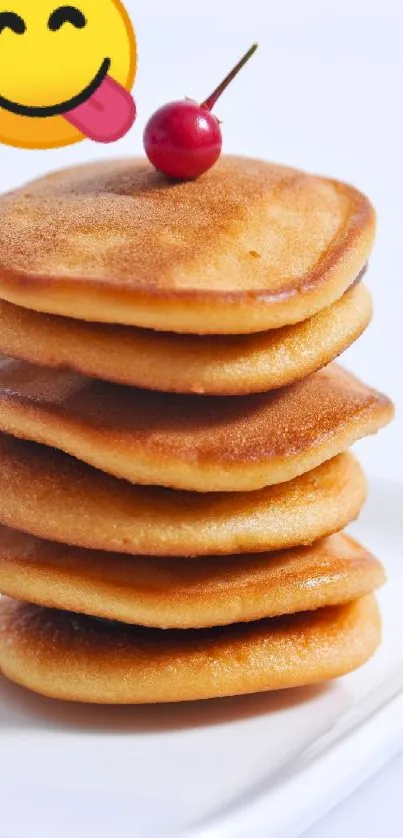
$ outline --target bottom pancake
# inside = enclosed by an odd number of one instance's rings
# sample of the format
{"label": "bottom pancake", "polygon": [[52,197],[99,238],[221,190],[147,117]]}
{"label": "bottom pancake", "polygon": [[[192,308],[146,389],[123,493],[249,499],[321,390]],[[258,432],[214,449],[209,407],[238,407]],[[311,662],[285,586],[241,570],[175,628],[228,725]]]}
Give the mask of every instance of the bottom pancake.
{"label": "bottom pancake", "polygon": [[31,536],[0,526],[0,591],[8,596],[40,605],[133,624],[165,629],[205,628],[312,610],[322,607],[341,604],[371,593],[383,583],[385,578],[382,566],[373,556],[347,535],[339,534],[323,539],[308,547],[300,547],[280,552],[197,559],[190,562],[186,559],[162,559],[92,551],[39,540]]}
{"label": "bottom pancake", "polygon": [[99,704],[127,704],[173,702],[245,694],[308,685],[335,678],[359,667],[371,656],[379,644],[381,633],[379,613],[375,598],[371,595],[349,604],[311,612],[222,628],[189,631],[148,629],[107,622],[6,599],[0,600],[0,670],[11,680],[35,692],[58,699]]}

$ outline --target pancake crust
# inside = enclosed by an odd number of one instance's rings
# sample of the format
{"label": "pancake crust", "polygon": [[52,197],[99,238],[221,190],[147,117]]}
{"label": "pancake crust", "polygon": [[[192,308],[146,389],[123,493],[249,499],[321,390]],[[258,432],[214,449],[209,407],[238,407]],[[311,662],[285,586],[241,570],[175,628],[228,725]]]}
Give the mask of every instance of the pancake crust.
{"label": "pancake crust", "polygon": [[325,366],[359,337],[371,320],[372,306],[370,294],[363,284],[359,283],[328,308],[301,323],[253,335],[225,336],[200,336],[178,335],[128,327],[86,322],[33,312],[0,300],[0,351],[9,356],[47,367],[69,369],[98,379],[160,391],[217,395],[239,395],[265,391],[287,385]]}
{"label": "pancake crust", "polygon": [[227,398],[155,393],[92,380],[75,373],[51,370],[4,358],[0,363],[0,431],[57,448],[101,470],[134,483],[165,486],[200,492],[249,491],[290,480],[338,454],[362,437],[375,432],[393,418],[393,406],[387,397],[369,388],[344,370],[334,365],[286,388],[264,394]]}
{"label": "pancake crust", "polygon": [[43,541],[0,526],[0,591],[10,597],[41,605],[129,623],[164,629],[182,629],[212,627],[313,610],[350,601],[370,593],[383,584],[385,577],[382,565],[354,540],[343,534],[337,534],[312,545],[279,552],[193,560],[145,558],[90,551]]}
{"label": "pancake crust", "polygon": [[9,679],[36,692],[58,699],[92,703],[117,704],[170,702],[203,699],[295,687],[335,678],[360,666],[374,653],[380,641],[380,617],[375,598],[370,595],[349,604],[298,615],[221,628],[191,631],[163,631],[111,623],[5,599],[0,602],[0,668]]}
{"label": "pancake crust", "polygon": [[245,158],[224,157],[208,174],[194,182],[170,183],[143,159],[110,161],[72,168],[40,179],[4,196],[0,202],[0,298],[27,308],[88,321],[118,323],[174,332],[232,334],[252,333],[302,321],[330,305],[347,290],[367,262],[375,232],[375,214],[367,198],[350,186],[276,165]]}
{"label": "pancake crust", "polygon": [[107,475],[52,449],[0,435],[0,523],[42,538],[82,547],[133,554],[161,556],[189,556],[260,552],[311,543],[318,538],[340,530],[359,514],[366,494],[365,478],[359,465],[351,454],[341,455],[311,472],[288,483],[251,493],[229,493],[201,494],[135,486]]}

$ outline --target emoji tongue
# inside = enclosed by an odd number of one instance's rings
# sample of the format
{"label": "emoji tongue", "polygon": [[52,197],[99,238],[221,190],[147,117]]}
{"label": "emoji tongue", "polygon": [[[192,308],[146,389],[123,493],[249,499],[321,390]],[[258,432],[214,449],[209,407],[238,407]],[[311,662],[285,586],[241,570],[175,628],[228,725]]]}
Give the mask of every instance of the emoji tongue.
{"label": "emoji tongue", "polygon": [[64,114],[64,118],[78,129],[82,134],[95,141],[103,143],[108,143],[116,141],[125,135],[134,123],[136,116],[136,105],[130,93],[119,83],[107,74],[95,92],[83,104]]}

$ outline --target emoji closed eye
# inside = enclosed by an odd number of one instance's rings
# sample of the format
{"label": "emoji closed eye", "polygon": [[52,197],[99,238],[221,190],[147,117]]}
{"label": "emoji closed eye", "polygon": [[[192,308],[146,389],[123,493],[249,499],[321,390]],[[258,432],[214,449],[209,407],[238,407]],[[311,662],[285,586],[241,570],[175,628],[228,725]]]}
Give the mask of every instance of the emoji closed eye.
{"label": "emoji closed eye", "polygon": [[23,34],[26,30],[26,25],[24,21],[21,16],[15,13],[11,12],[0,12],[0,34],[7,28],[11,30],[17,34]]}
{"label": "emoji closed eye", "polygon": [[81,11],[75,7],[70,5],[58,7],[50,16],[48,26],[51,31],[58,31],[64,24],[68,23],[77,28],[80,29],[84,28],[87,22],[85,17]]}

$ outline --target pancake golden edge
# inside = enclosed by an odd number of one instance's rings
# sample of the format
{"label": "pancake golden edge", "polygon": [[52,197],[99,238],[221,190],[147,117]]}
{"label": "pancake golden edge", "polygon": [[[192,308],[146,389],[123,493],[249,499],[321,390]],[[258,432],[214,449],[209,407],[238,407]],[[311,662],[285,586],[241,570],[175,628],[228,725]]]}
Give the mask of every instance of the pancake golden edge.
{"label": "pancake golden edge", "polygon": [[225,336],[197,336],[158,332],[121,326],[85,322],[31,311],[0,300],[0,351],[9,356],[47,367],[72,370],[91,377],[116,383],[168,392],[195,393],[210,395],[241,395],[278,388],[304,377],[332,361],[362,334],[372,318],[371,296],[361,281],[329,307],[301,323],[253,335]]}
{"label": "pancake golden edge", "polygon": [[351,286],[368,260],[375,234],[375,215],[369,200],[354,188],[341,183],[261,161],[224,156],[213,169],[197,181],[172,184],[152,169],[144,159],[112,161],[73,168],[42,178],[4,196],[0,202],[0,298],[26,308],[88,321],[113,323],[192,334],[238,334],[258,332],[299,322],[330,306]]}
{"label": "pancake golden edge", "polygon": [[199,492],[246,492],[291,480],[344,451],[359,439],[376,432],[390,421],[393,415],[393,405],[386,396],[368,387],[339,366],[332,365],[286,388],[264,394],[227,398],[155,393],[95,381],[74,373],[50,370],[3,358],[0,362],[0,431],[59,449],[96,468],[132,483],[163,486]]}
{"label": "pancake golden edge", "polygon": [[109,476],[57,451],[0,434],[0,523],[45,539],[87,548],[141,555],[181,557],[259,552],[312,543],[316,539],[340,530],[358,516],[366,495],[366,482],[361,467],[350,453],[343,454],[293,481],[256,492],[200,494],[175,491],[154,487],[138,487]]}
{"label": "pancake golden edge", "polygon": [[47,609],[7,599],[0,600],[0,669],[7,678],[33,691],[56,699],[90,703],[113,704],[155,703],[205,699],[303,686],[336,678],[359,667],[371,657],[380,643],[381,635],[380,615],[374,595],[370,595],[348,604],[306,613],[232,626],[192,631],[163,631],[103,622],[90,617]]}
{"label": "pancake golden edge", "polygon": [[207,628],[314,610],[348,602],[373,592],[385,582],[385,575],[381,564],[367,551],[347,535],[337,534],[311,545],[278,552],[194,560],[145,558],[85,550],[43,541],[4,527],[0,527],[0,592],[10,597],[40,605],[127,623],[165,629]]}

